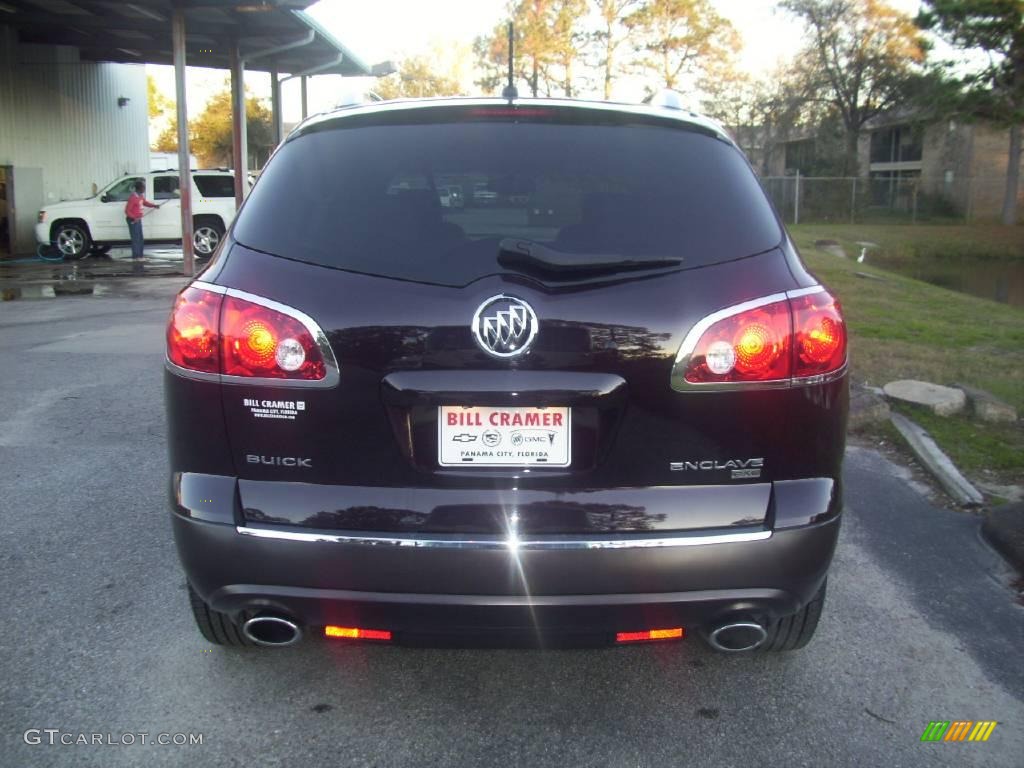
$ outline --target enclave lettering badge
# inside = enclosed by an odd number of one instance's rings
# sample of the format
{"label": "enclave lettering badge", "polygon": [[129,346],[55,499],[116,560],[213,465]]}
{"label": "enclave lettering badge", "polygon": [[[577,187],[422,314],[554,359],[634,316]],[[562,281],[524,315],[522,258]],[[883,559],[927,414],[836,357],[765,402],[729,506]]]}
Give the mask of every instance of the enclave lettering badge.
{"label": "enclave lettering badge", "polygon": [[760,477],[764,462],[764,458],[758,458],[719,460],[706,460],[671,462],[670,471],[712,471],[731,470],[731,479],[748,479]]}

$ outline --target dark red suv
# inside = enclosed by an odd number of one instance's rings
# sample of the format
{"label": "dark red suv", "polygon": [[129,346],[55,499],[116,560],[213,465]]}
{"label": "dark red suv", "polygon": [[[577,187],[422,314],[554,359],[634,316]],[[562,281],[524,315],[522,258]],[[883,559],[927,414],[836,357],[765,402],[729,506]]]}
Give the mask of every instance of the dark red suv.
{"label": "dark red suv", "polygon": [[802,647],[816,630],[839,526],[847,393],[846,331],[838,303],[806,270],[744,156],[718,124],[679,109],[554,100],[461,99],[387,103],[339,110],[304,122],[272,157],[209,268],[177,297],[168,328],[166,376],[174,530],[199,628],[208,641],[231,645],[289,645],[310,629],[330,637],[402,642],[429,637],[633,641],[702,636],[721,651]]}

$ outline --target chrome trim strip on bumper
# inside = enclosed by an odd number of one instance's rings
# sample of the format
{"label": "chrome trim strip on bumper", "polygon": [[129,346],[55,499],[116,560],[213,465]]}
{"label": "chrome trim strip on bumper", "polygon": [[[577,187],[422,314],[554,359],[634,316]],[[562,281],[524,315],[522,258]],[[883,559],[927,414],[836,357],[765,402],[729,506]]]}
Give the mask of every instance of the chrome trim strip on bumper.
{"label": "chrome trim strip on bumper", "polygon": [[760,541],[769,539],[773,533],[768,530],[761,530],[719,534],[685,534],[652,538],[636,538],[614,537],[591,539],[558,539],[554,538],[522,539],[517,536],[466,538],[453,535],[448,537],[439,535],[417,537],[373,534],[340,534],[236,526],[236,532],[241,535],[297,542],[322,542],[339,544],[392,547],[466,549],[519,551],[524,550],[578,550],[680,547]]}

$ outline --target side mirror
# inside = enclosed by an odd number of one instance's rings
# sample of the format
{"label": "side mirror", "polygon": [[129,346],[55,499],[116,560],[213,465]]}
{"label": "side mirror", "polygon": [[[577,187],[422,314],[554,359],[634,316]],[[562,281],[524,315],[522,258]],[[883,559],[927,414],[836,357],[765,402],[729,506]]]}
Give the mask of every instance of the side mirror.
{"label": "side mirror", "polygon": [[110,197],[108,194],[104,193],[100,198],[101,202],[106,203],[111,201]]}

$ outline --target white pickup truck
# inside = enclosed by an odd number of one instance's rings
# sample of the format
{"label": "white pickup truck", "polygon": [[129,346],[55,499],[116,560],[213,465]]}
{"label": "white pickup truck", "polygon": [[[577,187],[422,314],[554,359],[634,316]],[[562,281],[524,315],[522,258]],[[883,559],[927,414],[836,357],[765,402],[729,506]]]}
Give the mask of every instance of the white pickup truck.
{"label": "white pickup truck", "polygon": [[[64,201],[46,206],[39,212],[35,239],[42,244],[53,244],[68,259],[79,259],[94,253],[106,253],[112,246],[130,244],[124,212],[125,204],[136,182],[143,181],[146,185],[146,199],[161,204],[158,209],[146,209],[143,224],[145,243],[180,243],[182,239],[180,200],[180,175],[177,169],[125,175],[106,186],[93,197],[82,200]],[[205,257],[212,255],[236,213],[233,171],[219,169],[192,172],[192,196],[194,243],[196,256]]]}

